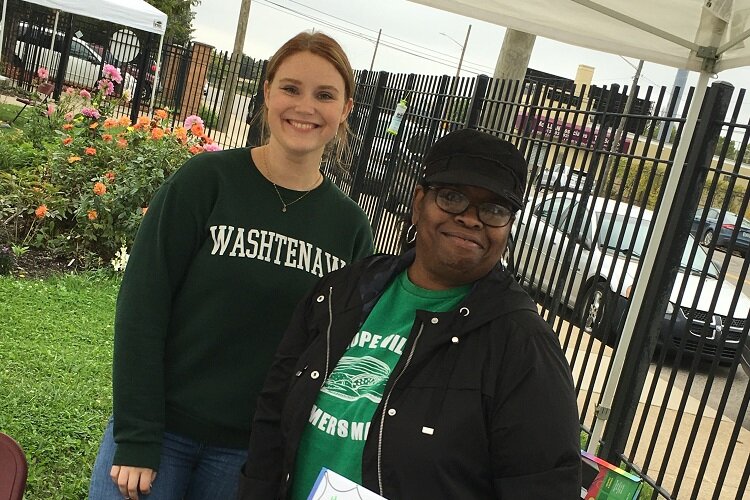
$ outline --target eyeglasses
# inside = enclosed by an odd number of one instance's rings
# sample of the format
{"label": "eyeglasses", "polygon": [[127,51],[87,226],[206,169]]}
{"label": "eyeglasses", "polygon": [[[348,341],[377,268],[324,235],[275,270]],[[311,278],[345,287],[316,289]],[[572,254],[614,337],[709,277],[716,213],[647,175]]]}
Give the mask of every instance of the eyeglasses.
{"label": "eyeglasses", "polygon": [[[435,202],[439,208],[448,213],[456,215],[464,213],[472,204],[466,195],[458,191],[448,187],[438,186],[427,186],[427,189],[436,191]],[[513,219],[514,213],[504,206],[496,203],[486,202],[475,205],[478,210],[478,217],[481,222],[490,227],[504,227]]]}

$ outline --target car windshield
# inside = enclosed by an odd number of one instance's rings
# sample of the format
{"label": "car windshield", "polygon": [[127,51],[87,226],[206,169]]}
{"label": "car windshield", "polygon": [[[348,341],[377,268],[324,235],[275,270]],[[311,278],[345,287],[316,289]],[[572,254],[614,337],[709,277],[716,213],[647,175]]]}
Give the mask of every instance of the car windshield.
{"label": "car windshield", "polygon": [[[599,245],[604,249],[617,250],[621,252],[632,252],[633,257],[639,257],[645,252],[646,238],[650,221],[640,220],[634,217],[626,217],[621,214],[604,213],[599,216],[601,226],[598,241]],[[689,268],[691,273],[702,273],[707,260],[707,254],[699,245]],[[681,257],[680,269],[687,270],[691,252],[694,245],[693,237],[689,236]],[[715,266],[711,263],[708,268],[708,275],[715,278],[718,274]]]}

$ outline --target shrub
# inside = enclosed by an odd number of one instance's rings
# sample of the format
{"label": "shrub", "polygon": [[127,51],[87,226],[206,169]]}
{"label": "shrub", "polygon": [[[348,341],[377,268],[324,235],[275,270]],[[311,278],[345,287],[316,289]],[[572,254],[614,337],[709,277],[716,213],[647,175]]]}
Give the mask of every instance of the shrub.
{"label": "shrub", "polygon": [[[111,260],[117,251],[132,244],[138,226],[150,199],[165,179],[194,154],[219,149],[205,134],[203,121],[197,116],[188,117],[182,127],[168,128],[168,110],[157,110],[153,117],[141,116],[134,125],[128,117],[115,118],[108,115],[115,109],[119,98],[113,97],[111,84],[118,76],[115,69],[105,67],[105,77],[98,84],[98,91],[93,95],[74,89],[66,89],[55,108],[39,110],[30,121],[43,122],[45,127],[30,126],[32,138],[26,133],[1,147],[15,150],[0,170],[0,216],[5,228],[0,240],[50,250],[59,255],[76,259],[82,267],[97,267]],[[41,145],[32,160],[24,162],[21,155],[37,142]]]}

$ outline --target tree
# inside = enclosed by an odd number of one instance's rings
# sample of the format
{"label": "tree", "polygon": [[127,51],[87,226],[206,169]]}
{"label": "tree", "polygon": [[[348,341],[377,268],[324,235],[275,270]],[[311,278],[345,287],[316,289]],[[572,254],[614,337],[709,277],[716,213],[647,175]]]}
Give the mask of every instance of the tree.
{"label": "tree", "polygon": [[[737,153],[736,149],[735,142],[731,140],[729,140],[725,157],[734,161],[737,157]],[[719,137],[716,144],[715,150],[715,154],[718,155],[720,154],[724,146],[725,141],[725,137]]]}
{"label": "tree", "polygon": [[193,31],[192,22],[195,15],[190,8],[200,4],[202,0],[145,0],[150,4],[166,14],[168,17],[167,27],[165,37],[174,43],[185,44],[189,42]]}

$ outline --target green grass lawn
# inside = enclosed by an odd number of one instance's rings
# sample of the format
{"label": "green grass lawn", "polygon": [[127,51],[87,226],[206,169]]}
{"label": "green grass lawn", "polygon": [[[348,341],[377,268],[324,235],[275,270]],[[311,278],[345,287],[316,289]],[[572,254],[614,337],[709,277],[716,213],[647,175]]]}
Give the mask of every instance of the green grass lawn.
{"label": "green grass lawn", "polygon": [[25,499],[71,499],[86,498],[89,477],[103,429],[111,410],[111,359],[115,300],[120,279],[98,272],[93,274],[57,276],[41,280],[27,280],[0,276],[0,430],[14,437],[25,451],[29,464],[29,475]]}

